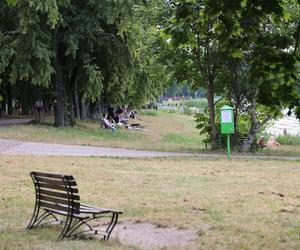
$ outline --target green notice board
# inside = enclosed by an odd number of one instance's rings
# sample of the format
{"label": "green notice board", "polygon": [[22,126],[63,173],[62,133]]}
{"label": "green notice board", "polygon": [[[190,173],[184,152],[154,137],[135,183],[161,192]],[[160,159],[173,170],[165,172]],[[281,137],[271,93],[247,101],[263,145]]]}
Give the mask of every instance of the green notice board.
{"label": "green notice board", "polygon": [[233,112],[233,108],[229,106],[225,105],[220,109],[221,111],[221,134],[233,134],[234,132],[234,125]]}

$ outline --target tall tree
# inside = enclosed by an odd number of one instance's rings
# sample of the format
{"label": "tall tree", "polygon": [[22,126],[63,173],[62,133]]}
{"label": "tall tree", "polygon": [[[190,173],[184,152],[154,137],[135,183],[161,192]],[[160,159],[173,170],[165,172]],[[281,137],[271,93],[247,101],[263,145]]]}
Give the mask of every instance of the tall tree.
{"label": "tall tree", "polygon": [[[239,72],[235,70],[242,63],[247,69],[247,94],[247,100],[250,104],[251,128],[243,146],[245,150],[253,140],[260,126],[256,117],[257,113],[256,108],[258,102],[278,110],[284,106],[297,102],[298,97],[295,92],[296,68],[296,57],[293,48],[297,47],[291,38],[295,32],[294,21],[287,15],[291,13],[286,9],[291,3],[284,1],[271,2],[266,0],[258,2],[248,1],[206,1],[198,0],[186,1],[182,0],[173,4],[175,17],[171,21],[170,27],[166,30],[174,43],[179,48],[184,48],[189,55],[195,55],[194,63],[202,77],[202,82],[206,84],[210,115],[211,135],[212,147],[214,147],[217,132],[215,125],[214,103],[213,99],[215,91],[219,88],[217,84],[221,78],[221,71],[230,71],[228,80],[230,84],[222,84],[223,90],[218,94],[233,92],[225,89],[235,87],[237,92],[237,79]],[[293,32],[284,34],[284,29],[290,27]],[[227,97],[231,102],[231,95]],[[269,92],[267,96],[265,89]],[[246,71],[242,69],[241,73]]]}
{"label": "tall tree", "polygon": [[217,138],[218,134],[215,119],[215,82],[222,64],[222,56],[223,52],[220,49],[219,42],[214,31],[214,28],[217,24],[218,20],[213,17],[206,14],[206,1],[179,1],[173,4],[174,15],[169,26],[164,31],[171,36],[171,42],[174,47],[178,47],[180,52],[185,54],[188,59],[192,64],[192,69],[197,74],[193,74],[193,79],[191,79],[194,85],[206,87],[211,131],[210,139],[213,150],[217,148]]}

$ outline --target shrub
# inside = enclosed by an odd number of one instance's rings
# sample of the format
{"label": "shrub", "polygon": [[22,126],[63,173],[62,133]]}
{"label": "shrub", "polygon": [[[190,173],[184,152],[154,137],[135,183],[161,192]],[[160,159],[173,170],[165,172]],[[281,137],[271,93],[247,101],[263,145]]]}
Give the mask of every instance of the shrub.
{"label": "shrub", "polygon": [[280,144],[287,145],[300,145],[300,136],[285,135],[281,135],[276,138],[276,139]]}
{"label": "shrub", "polygon": [[182,101],[182,105],[186,107],[187,108],[194,107],[204,110],[207,106],[207,99],[203,98],[204,99],[190,99]]}
{"label": "shrub", "polygon": [[152,109],[148,109],[150,110],[142,110],[141,113],[143,115],[154,116],[158,116],[159,115],[159,111]]}

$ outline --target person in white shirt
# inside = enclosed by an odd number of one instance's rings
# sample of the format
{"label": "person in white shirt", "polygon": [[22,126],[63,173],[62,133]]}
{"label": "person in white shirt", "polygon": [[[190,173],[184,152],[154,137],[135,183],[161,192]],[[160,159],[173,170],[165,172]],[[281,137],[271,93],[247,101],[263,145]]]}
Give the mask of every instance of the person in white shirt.
{"label": "person in white shirt", "polygon": [[103,114],[103,116],[102,120],[104,128],[111,129],[114,131],[117,129],[109,122],[109,121],[106,114]]}

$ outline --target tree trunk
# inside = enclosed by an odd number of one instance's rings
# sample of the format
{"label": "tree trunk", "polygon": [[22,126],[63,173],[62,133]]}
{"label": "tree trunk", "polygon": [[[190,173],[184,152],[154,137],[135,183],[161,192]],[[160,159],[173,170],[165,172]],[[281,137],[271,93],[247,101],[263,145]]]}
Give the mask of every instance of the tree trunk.
{"label": "tree trunk", "polygon": [[209,112],[210,116],[211,133],[210,137],[211,135],[210,141],[211,139],[211,146],[213,150],[217,149],[218,148],[217,141],[217,137],[218,133],[215,121],[215,116],[214,97],[214,88],[213,81],[211,78],[207,83],[207,96]]}
{"label": "tree trunk", "polygon": [[55,97],[56,97],[54,104],[55,118],[55,126],[59,127],[63,127],[65,125],[64,116],[65,111],[64,96],[64,87],[63,82],[62,71],[60,62],[59,57],[59,47],[57,43],[55,51],[56,53],[54,60],[54,68],[55,72],[54,81],[53,87],[54,86]]}
{"label": "tree trunk", "polygon": [[264,120],[260,122],[257,120],[256,105],[256,99],[258,92],[257,90],[256,92],[252,98],[251,108],[249,112],[251,121],[251,126],[246,138],[245,138],[243,142],[242,141],[241,150],[242,152],[246,152],[250,150],[251,149],[251,145],[256,137],[256,135],[261,127],[263,126],[272,119],[272,115],[267,115],[265,119]]}
{"label": "tree trunk", "polygon": [[236,101],[233,112],[234,118],[234,135],[233,142],[234,146],[238,146],[239,135],[238,134],[238,109],[239,111],[240,101],[238,97],[236,100]]}
{"label": "tree trunk", "polygon": [[106,112],[106,107],[102,100],[100,100],[99,103],[98,110],[99,108],[99,113],[103,113],[102,114]]}
{"label": "tree trunk", "polygon": [[74,110],[74,98],[73,100],[74,94],[73,96],[74,90],[74,86],[73,88],[74,82],[74,77],[75,71],[73,71],[72,76],[71,78],[68,77],[65,82],[66,95],[67,109],[68,112],[67,113],[65,116],[65,122],[69,125],[73,126],[75,124],[75,120],[74,115],[75,117]]}
{"label": "tree trunk", "polygon": [[88,118],[87,115],[87,106],[84,100],[81,100],[81,108],[80,112],[81,110],[81,116],[80,114],[81,120],[86,120]]}
{"label": "tree trunk", "polygon": [[12,85],[9,83],[7,83],[7,90],[6,88],[7,92],[7,99],[8,111],[8,115],[13,115],[13,111],[12,98],[13,100],[12,95]]}
{"label": "tree trunk", "polygon": [[74,112],[74,118],[78,118],[76,119],[80,118],[80,112],[79,103],[78,90],[77,85],[77,81],[74,82],[73,94],[73,98]]}
{"label": "tree trunk", "polygon": [[211,129],[211,135],[210,141],[211,139],[211,147],[212,149],[216,149],[218,148],[217,139],[218,133],[215,120],[215,108],[214,101],[215,103],[214,96],[214,91],[213,82],[211,81],[210,80],[207,84],[207,100],[208,104],[209,114]]}
{"label": "tree trunk", "polygon": [[69,113],[70,111],[69,115],[70,113],[69,119],[70,117],[70,125],[73,126],[74,126],[75,122],[74,106],[74,102],[73,97],[72,86],[70,90],[71,90],[69,97]]}
{"label": "tree trunk", "polygon": [[[77,114],[78,116],[76,117],[79,117],[79,108],[78,102],[77,87],[77,80],[76,82],[78,68],[76,65],[72,70],[70,76],[69,78],[68,76],[68,81],[65,82],[69,83],[66,85],[66,89],[68,98],[68,104],[69,118],[71,126],[73,126],[75,123],[75,112],[78,112]],[[76,105],[78,106],[76,107],[78,110],[75,110],[75,104]],[[76,91],[76,96],[75,93],[75,89]]]}
{"label": "tree trunk", "polygon": [[90,101],[86,101],[85,103],[87,116],[88,119],[91,119],[92,115],[91,105]]}
{"label": "tree trunk", "polygon": [[250,112],[249,110],[251,122],[251,126],[246,138],[244,140],[242,144],[241,149],[242,152],[246,152],[250,150],[251,146],[252,143],[255,138],[260,126],[257,120],[256,113],[256,103],[252,103],[252,106]]}
{"label": "tree trunk", "polygon": [[249,131],[241,146],[241,150],[242,152],[246,152],[250,150],[252,144],[260,127],[259,123],[257,119],[256,110],[256,99],[258,92],[258,90],[256,90],[252,97],[251,102],[251,106],[249,112],[251,122],[251,126]]}
{"label": "tree trunk", "polygon": [[240,95],[238,87],[238,75],[237,71],[238,71],[239,60],[235,59],[230,63],[230,74],[231,88],[229,88],[230,92],[230,98],[229,100],[235,99],[235,102],[233,106],[234,108],[233,112],[234,116],[234,128],[233,145],[238,147],[239,143],[238,124],[238,109],[239,111],[241,101],[240,100]]}

